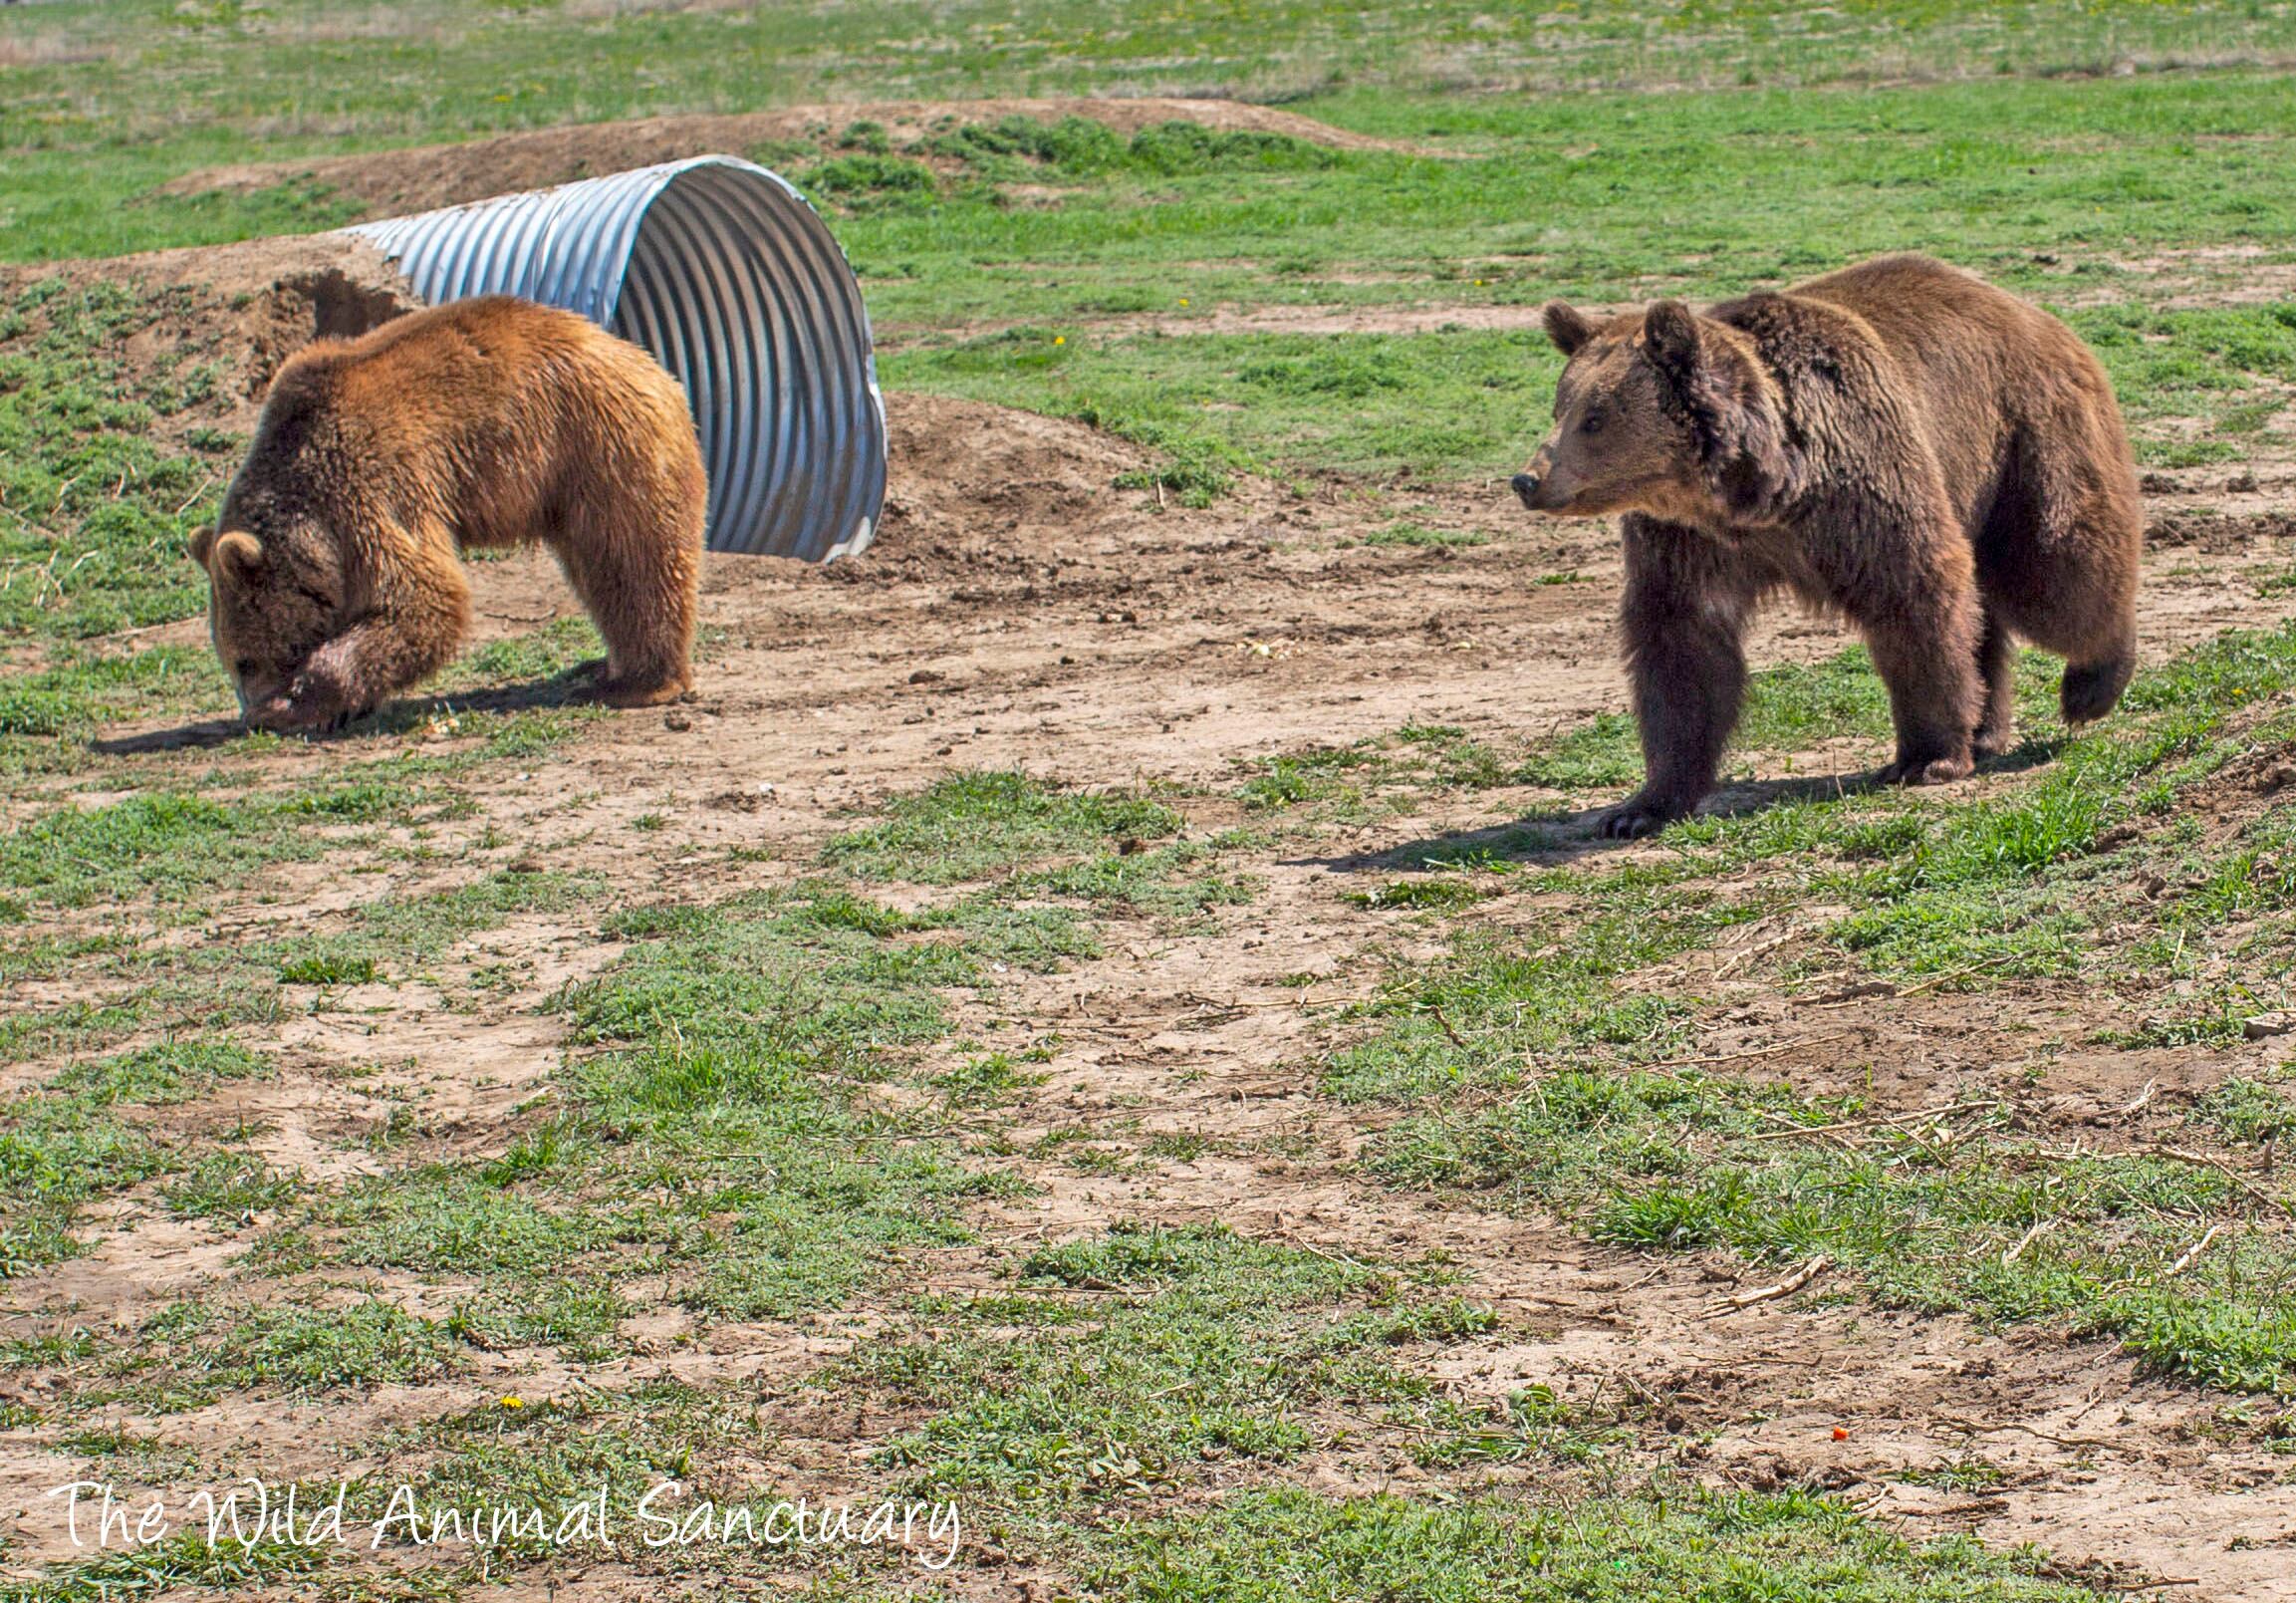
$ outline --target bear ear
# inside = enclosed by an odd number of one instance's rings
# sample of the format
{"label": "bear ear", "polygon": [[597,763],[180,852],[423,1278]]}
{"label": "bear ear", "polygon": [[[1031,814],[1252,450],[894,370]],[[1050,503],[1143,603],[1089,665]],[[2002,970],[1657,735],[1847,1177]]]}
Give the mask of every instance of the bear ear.
{"label": "bear ear", "polygon": [[1596,325],[1582,313],[1562,300],[1548,302],[1543,311],[1543,324],[1546,333],[1558,350],[1567,357],[1575,355],[1596,333]]}
{"label": "bear ear", "polygon": [[211,571],[244,582],[253,577],[264,565],[264,550],[254,535],[241,531],[231,531],[220,535],[215,539],[210,559]]}
{"label": "bear ear", "polygon": [[186,548],[189,559],[203,569],[208,568],[210,555],[217,537],[217,531],[212,527],[204,527],[193,534]]}
{"label": "bear ear", "polygon": [[1695,317],[1681,301],[1663,300],[1652,304],[1645,315],[1645,351],[1658,371],[1678,388],[1686,386],[1699,365],[1700,336]]}

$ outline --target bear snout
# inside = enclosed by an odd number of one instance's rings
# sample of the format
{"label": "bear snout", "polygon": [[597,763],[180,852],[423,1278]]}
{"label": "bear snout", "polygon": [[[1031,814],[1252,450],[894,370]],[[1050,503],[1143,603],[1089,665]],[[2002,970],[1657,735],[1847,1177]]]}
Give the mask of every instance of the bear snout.
{"label": "bear snout", "polygon": [[1537,495],[1541,485],[1541,479],[1533,473],[1525,472],[1514,475],[1510,482],[1512,488],[1527,509],[1538,510]]}

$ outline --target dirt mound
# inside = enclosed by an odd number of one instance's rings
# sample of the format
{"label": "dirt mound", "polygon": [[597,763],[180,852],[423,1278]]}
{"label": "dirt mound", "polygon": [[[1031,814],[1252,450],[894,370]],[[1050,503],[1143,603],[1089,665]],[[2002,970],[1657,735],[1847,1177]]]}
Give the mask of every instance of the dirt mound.
{"label": "dirt mound", "polygon": [[[889,484],[880,533],[869,555],[873,568],[894,568],[907,577],[929,570],[1018,570],[1035,564],[1057,568],[1106,538],[1101,515],[1144,499],[1142,493],[1120,491],[1117,480],[1151,465],[1148,451],[1077,422],[975,401],[920,395],[888,395]],[[828,571],[840,577],[862,577],[854,564],[838,564]]]}
{"label": "dirt mound", "polygon": [[2161,511],[2149,523],[2145,535],[2147,545],[2168,548],[2194,547],[2205,553],[2240,549],[2262,539],[2285,539],[2296,535],[2296,516],[2285,512],[2234,514],[2197,509]]}
{"label": "dirt mound", "polygon": [[[253,240],[225,246],[179,249],[119,258],[0,268],[0,302],[13,303],[34,283],[61,280],[68,291],[125,285],[138,291],[149,320],[124,330],[115,353],[130,393],[148,390],[150,375],[193,359],[220,367],[221,376],[208,401],[161,420],[160,432],[171,438],[192,427],[218,425],[246,432],[278,368],[288,355],[317,337],[352,337],[421,304],[390,263],[374,247],[343,234]],[[42,317],[36,309],[18,338],[38,337]]]}
{"label": "dirt mound", "polygon": [[363,204],[369,217],[419,211],[706,153],[738,153],[775,141],[820,140],[862,120],[882,125],[894,142],[911,142],[942,123],[985,123],[1017,116],[1046,121],[1086,117],[1126,135],[1164,122],[1190,122],[1218,131],[1281,134],[1337,149],[1398,148],[1395,144],[1273,109],[1227,101],[1160,98],[1129,100],[1069,99],[874,103],[806,106],[742,115],[694,115],[537,130],[455,144],[416,147],[322,159],[238,165],[195,172],[163,185],[161,192],[176,195],[265,188],[307,178]]}

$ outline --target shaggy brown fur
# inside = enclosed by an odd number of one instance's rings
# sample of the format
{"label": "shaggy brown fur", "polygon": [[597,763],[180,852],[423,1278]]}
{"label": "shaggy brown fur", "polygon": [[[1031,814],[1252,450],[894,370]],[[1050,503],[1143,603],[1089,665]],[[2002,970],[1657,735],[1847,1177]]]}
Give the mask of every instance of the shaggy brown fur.
{"label": "shaggy brown fur", "polygon": [[2060,321],[1960,271],[1919,256],[1894,256],[1696,313],[1673,301],[1600,323],[1559,302],[1546,308],[1547,333],[1569,359],[1554,402],[1558,428],[1513,486],[1532,510],[1581,516],[1625,512],[1624,640],[1648,770],[1644,788],[1597,820],[1607,835],[1637,836],[1690,811],[1710,788],[1739,709],[1745,672],[1740,634],[1759,599],[1783,588],[1858,625],[1891,696],[1899,749],[1881,781],[1919,784],[1957,779],[2010,742],[2016,637],[2066,658],[2060,704],[2069,723],[2096,719],[2114,707],[2133,669],[2142,516],[2134,462],[2109,381],[2093,356]]}
{"label": "shaggy brown fur", "polygon": [[218,522],[190,551],[211,578],[211,635],[249,722],[284,730],[332,727],[425,677],[449,661],[468,630],[469,594],[456,551],[537,540],[551,547],[609,650],[597,692],[618,705],[670,701],[688,686],[707,489],[692,420],[680,388],[649,356],[577,315],[506,297],[482,297],[404,316],[353,341],[322,341],[293,356],[276,376],[247,459],[227,492]]}

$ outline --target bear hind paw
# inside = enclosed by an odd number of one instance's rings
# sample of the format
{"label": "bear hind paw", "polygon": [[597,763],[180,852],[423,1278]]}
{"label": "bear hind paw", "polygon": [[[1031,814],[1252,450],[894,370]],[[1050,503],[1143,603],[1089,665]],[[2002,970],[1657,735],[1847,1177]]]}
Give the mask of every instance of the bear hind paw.
{"label": "bear hind paw", "polygon": [[1875,776],[1876,784],[1890,786],[1913,786],[1948,783],[1967,777],[1974,769],[1973,760],[1966,754],[1951,756],[1897,761],[1880,770]]}
{"label": "bear hind paw", "polygon": [[689,691],[689,681],[683,676],[661,679],[617,678],[601,676],[595,686],[596,697],[605,704],[622,708],[654,706],[676,701]]}
{"label": "bear hind paw", "polygon": [[1625,840],[1639,839],[1657,832],[1681,815],[1682,810],[1666,808],[1638,794],[1597,814],[1592,821],[1593,833],[1599,838]]}

